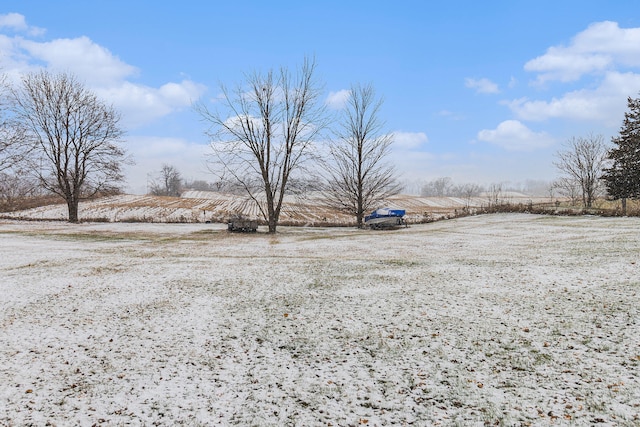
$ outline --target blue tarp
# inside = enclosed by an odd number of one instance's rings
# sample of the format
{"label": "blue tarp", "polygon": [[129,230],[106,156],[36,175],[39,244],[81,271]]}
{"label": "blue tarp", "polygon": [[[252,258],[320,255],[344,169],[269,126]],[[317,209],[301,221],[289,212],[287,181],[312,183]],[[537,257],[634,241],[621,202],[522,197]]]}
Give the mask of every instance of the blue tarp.
{"label": "blue tarp", "polygon": [[397,209],[382,208],[374,211],[369,215],[365,217],[365,222],[371,220],[371,219],[391,217],[403,217],[406,212],[405,210]]}

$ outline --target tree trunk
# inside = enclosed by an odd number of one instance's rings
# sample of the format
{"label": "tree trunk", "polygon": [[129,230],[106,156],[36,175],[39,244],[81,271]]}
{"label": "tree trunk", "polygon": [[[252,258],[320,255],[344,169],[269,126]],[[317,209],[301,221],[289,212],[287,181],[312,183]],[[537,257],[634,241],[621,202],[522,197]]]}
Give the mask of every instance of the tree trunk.
{"label": "tree trunk", "polygon": [[78,207],[79,203],[77,199],[69,198],[67,201],[69,221],[71,223],[77,223],[79,219],[78,218]]}
{"label": "tree trunk", "polygon": [[276,231],[277,227],[277,223],[274,217],[270,215],[270,216],[268,220],[268,232],[272,234],[277,232]]}
{"label": "tree trunk", "polygon": [[363,197],[363,188],[362,167],[362,147],[360,143],[358,149],[359,153],[359,157],[357,191],[358,191],[357,198],[356,216],[357,224],[357,228],[361,229],[363,226],[364,207],[363,209],[364,202]]}
{"label": "tree trunk", "polygon": [[278,220],[274,204],[274,200],[272,194],[268,190],[266,194],[267,200],[267,213],[268,233],[276,233],[277,226]]}
{"label": "tree trunk", "polygon": [[357,224],[357,228],[360,228],[359,229],[364,227],[363,222],[364,213],[363,204],[362,191],[359,190],[359,194],[357,200],[356,218]]}

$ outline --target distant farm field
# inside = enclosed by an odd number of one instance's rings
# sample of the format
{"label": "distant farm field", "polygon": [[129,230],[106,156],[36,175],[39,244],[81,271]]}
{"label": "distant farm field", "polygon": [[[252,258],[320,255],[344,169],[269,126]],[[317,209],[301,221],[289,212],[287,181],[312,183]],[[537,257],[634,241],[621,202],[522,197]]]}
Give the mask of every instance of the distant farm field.
{"label": "distant farm field", "polygon": [[244,426],[523,425],[640,425],[640,218],[553,217],[516,214],[474,216],[383,232],[346,228],[281,227],[278,234],[228,234],[222,224],[81,223],[0,221],[0,425],[240,425]]}
{"label": "distant farm field", "polygon": [[[109,222],[143,222],[184,223],[211,222],[225,223],[230,216],[241,214],[252,219],[264,220],[256,202],[243,195],[235,195],[215,192],[187,191],[180,197],[172,197],[124,194],[110,197],[104,197],[81,202],[79,206],[80,221]],[[488,205],[491,201],[486,197],[423,197],[408,195],[391,196],[387,201],[388,206],[402,209],[406,211],[405,219],[410,223],[418,223],[445,217],[450,217],[467,210],[472,211]],[[355,225],[355,217],[332,209],[323,204],[320,195],[309,194],[305,197],[287,196],[279,220],[282,225],[314,226],[333,225],[344,226]],[[1,213],[5,217],[29,220],[66,220],[68,216],[68,207],[59,199],[57,204],[44,204],[34,208]],[[532,204],[551,204],[547,197],[533,197],[518,193],[505,193],[500,203],[525,206]]]}

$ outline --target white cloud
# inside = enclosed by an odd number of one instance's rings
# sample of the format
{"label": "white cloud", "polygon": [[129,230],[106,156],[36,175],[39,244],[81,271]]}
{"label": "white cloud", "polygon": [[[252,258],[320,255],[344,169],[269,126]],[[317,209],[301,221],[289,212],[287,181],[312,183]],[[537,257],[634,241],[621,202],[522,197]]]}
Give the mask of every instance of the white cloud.
{"label": "white cloud", "polygon": [[405,150],[409,150],[421,147],[428,142],[428,138],[426,134],[422,132],[401,132],[393,132],[394,146],[399,149]]}
{"label": "white cloud", "polygon": [[553,138],[545,132],[534,132],[517,120],[509,120],[501,122],[495,130],[482,130],[478,133],[477,138],[482,141],[488,142],[510,151],[529,151],[549,146],[555,142]]}
{"label": "white cloud", "polygon": [[472,89],[475,89],[477,93],[494,94],[500,92],[498,85],[486,78],[477,79],[471,78],[465,78],[465,86]]}
{"label": "white cloud", "polygon": [[330,108],[335,110],[339,110],[344,108],[351,94],[351,90],[343,89],[336,92],[330,92],[325,101],[325,104]]}
{"label": "white cloud", "polygon": [[585,30],[574,37],[568,46],[554,46],[549,48],[545,54],[531,60],[525,64],[525,70],[540,73],[537,78],[537,82],[543,84],[549,81],[559,81],[566,82],[578,80],[585,74],[600,73],[620,65],[635,67],[640,66],[640,28],[621,29],[616,22],[606,21],[592,24]]}
{"label": "white cloud", "polygon": [[640,90],[640,74],[613,72],[607,72],[599,86],[594,89],[583,89],[569,92],[560,97],[555,97],[548,101],[532,100],[525,98],[517,99],[506,103],[519,119],[535,121],[540,121],[553,118],[557,118],[598,122],[607,126],[616,126],[621,122],[626,106],[626,100],[628,96],[636,96]]}
{"label": "white cloud", "polygon": [[640,90],[640,75],[637,71],[640,66],[640,28],[621,29],[616,22],[605,21],[592,24],[573,38],[568,46],[554,46],[549,48],[545,54],[533,59],[525,64],[525,70],[538,73],[536,83],[545,84],[551,81],[573,82],[586,77],[590,77],[581,89],[573,90],[546,100],[534,100],[527,98],[516,99],[506,103],[519,120],[543,121],[549,119],[565,119],[591,122],[610,127],[618,126],[624,114],[627,96],[636,96]]}
{"label": "white cloud", "polygon": [[24,32],[32,36],[36,36],[44,34],[45,30],[44,29],[28,25],[24,16],[20,14],[16,13],[10,13],[6,14],[0,14],[0,29],[6,28],[7,29],[18,32]]}
{"label": "white cloud", "polygon": [[106,85],[118,82],[137,73],[137,68],[125,63],[111,53],[108,49],[96,44],[87,37],[83,36],[75,39],[57,39],[47,42],[38,42],[30,40],[24,40],[18,43],[33,59],[45,62],[51,68],[58,70],[69,70],[91,85]]}
{"label": "white cloud", "polygon": [[168,83],[158,88],[123,81],[118,84],[94,89],[97,95],[114,106],[117,110],[121,112],[124,125],[129,128],[140,126],[189,106],[204,93],[205,87],[192,81],[186,80],[179,83]]}
{"label": "white cloud", "polygon": [[[205,92],[206,87],[190,80],[184,80],[180,82],[169,82],[157,87],[151,87],[129,81],[139,72],[137,68],[124,62],[106,48],[95,43],[86,36],[70,39],[56,39],[43,42],[21,37],[13,37],[0,34],[0,69],[9,76],[10,81],[18,82],[21,75],[38,69],[43,66],[54,71],[71,72],[104,100],[113,105],[122,113],[123,125],[127,128],[134,128],[148,123],[189,106]],[[16,26],[20,26],[20,16],[11,18]],[[11,21],[4,16],[5,21]]]}
{"label": "white cloud", "polygon": [[174,104],[183,105],[189,105],[200,96],[205,88],[204,86],[189,80],[185,80],[180,83],[175,83],[171,82],[163,85],[159,88],[159,92],[162,97]]}
{"label": "white cloud", "polygon": [[456,121],[461,120],[465,118],[464,116],[458,113],[447,110],[442,110],[437,113],[438,116],[447,118],[447,119]]}
{"label": "white cloud", "polygon": [[540,85],[552,80],[558,80],[564,82],[568,82],[577,80],[584,74],[596,71],[600,71],[604,70],[611,65],[612,59],[606,55],[596,54],[574,53],[561,48],[550,48],[544,56],[536,58],[530,61],[525,64],[525,70],[530,71],[543,71],[536,80]]}
{"label": "white cloud", "polygon": [[20,14],[16,13],[9,13],[7,14],[0,15],[0,28],[7,28],[19,31],[25,31],[28,27],[24,16]]}

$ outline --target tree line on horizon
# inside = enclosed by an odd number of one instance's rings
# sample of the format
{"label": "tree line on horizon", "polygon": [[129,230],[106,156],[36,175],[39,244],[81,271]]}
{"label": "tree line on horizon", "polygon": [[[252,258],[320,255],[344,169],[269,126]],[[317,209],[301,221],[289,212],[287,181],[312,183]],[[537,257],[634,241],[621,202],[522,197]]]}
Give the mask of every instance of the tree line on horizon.
{"label": "tree line on horizon", "polygon": [[[394,138],[379,115],[383,100],[377,96],[373,85],[353,84],[344,107],[338,115],[330,116],[320,98],[320,86],[315,76],[316,62],[307,58],[294,72],[284,68],[246,75],[243,82],[232,88],[221,86],[223,97],[215,110],[200,102],[193,108],[206,125],[205,134],[210,138],[211,154],[208,164],[210,172],[216,177],[215,184],[198,181],[190,184],[211,190],[241,192],[255,201],[272,233],[276,231],[286,195],[315,191],[320,192],[326,205],[355,217],[358,227],[362,227],[365,213],[402,189],[393,166],[386,161]],[[124,180],[122,166],[133,162],[121,145],[124,134],[119,112],[101,100],[72,74],[42,70],[24,75],[19,85],[9,85],[5,76],[0,79],[0,197],[6,199],[22,195],[53,194],[67,202],[69,222],[77,222],[79,201],[99,195],[118,193]],[[571,198],[580,198],[585,208],[589,208],[597,197],[604,195],[613,200],[621,200],[625,214],[627,199],[640,199],[640,99],[628,97],[628,108],[619,134],[608,146],[601,135],[570,138],[556,156],[555,165],[563,175],[548,188]],[[485,189],[476,184],[453,185],[451,178],[440,178],[422,185],[421,195],[455,195],[471,199]],[[153,194],[178,196],[185,183],[176,167],[165,164],[148,189]],[[328,141],[322,147],[317,144],[318,140]]]}

